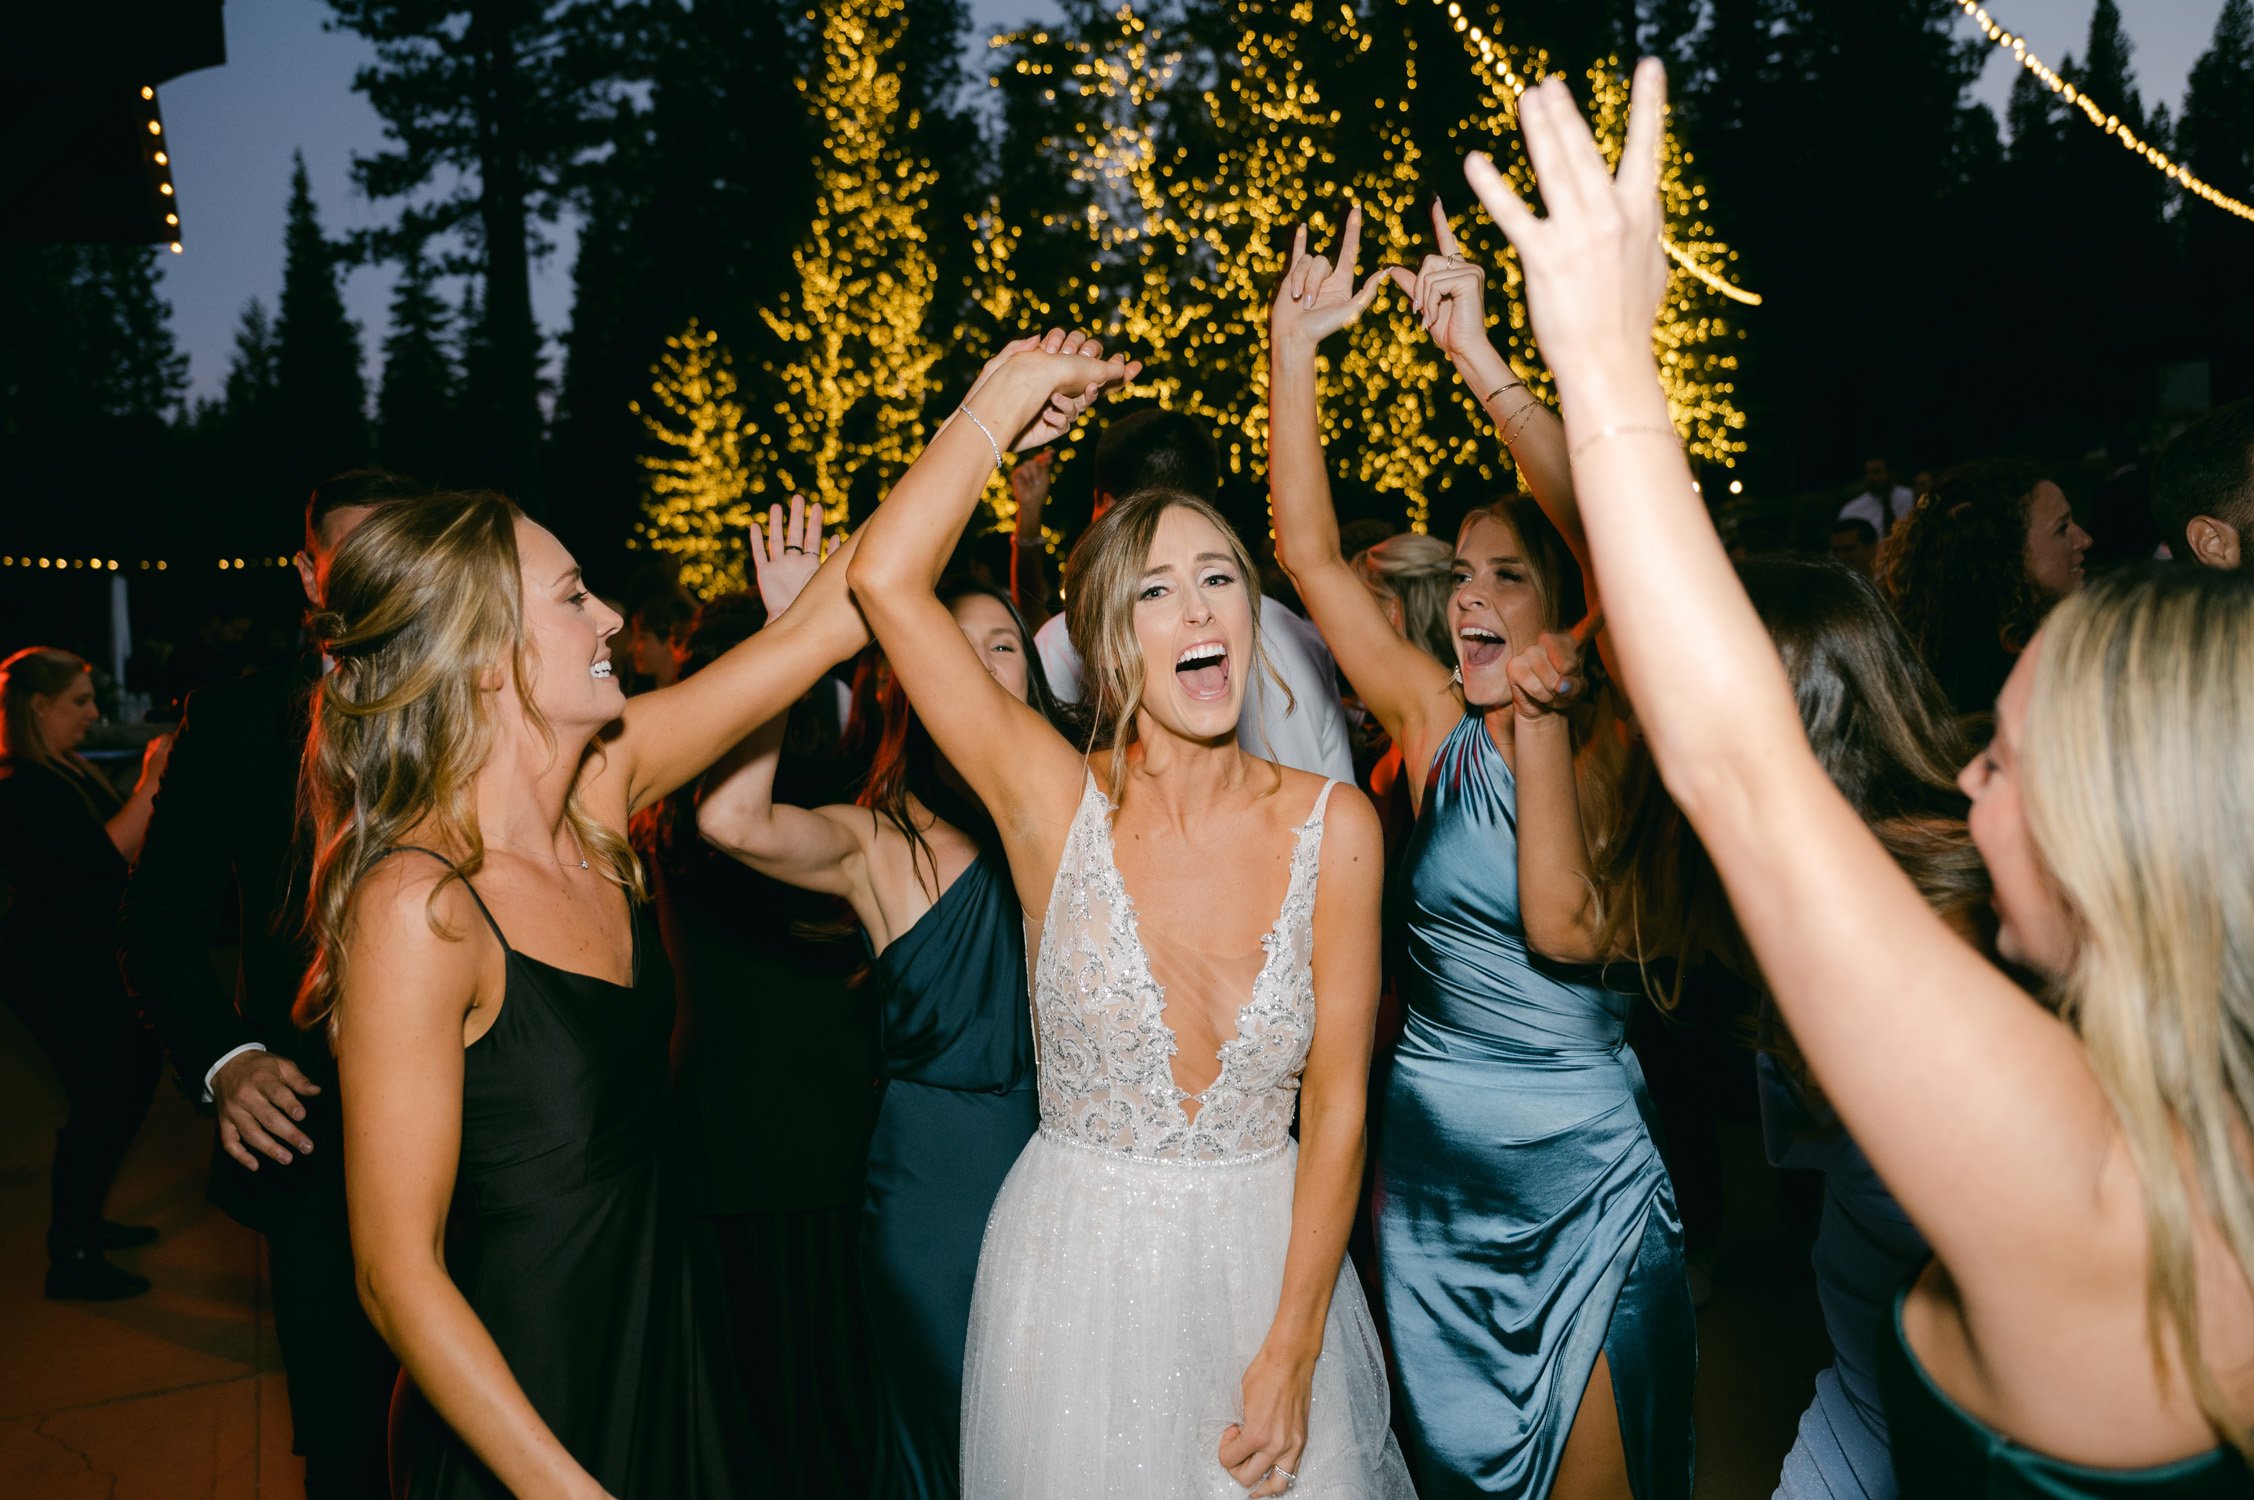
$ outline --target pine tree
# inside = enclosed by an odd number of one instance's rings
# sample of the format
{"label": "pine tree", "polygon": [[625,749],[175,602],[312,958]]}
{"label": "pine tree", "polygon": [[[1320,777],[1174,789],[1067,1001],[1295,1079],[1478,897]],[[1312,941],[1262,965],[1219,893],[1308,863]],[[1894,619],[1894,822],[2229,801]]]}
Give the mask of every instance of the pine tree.
{"label": "pine tree", "polygon": [[667,351],[651,370],[656,411],[636,402],[632,409],[659,450],[639,460],[648,474],[639,533],[645,545],[678,557],[682,584],[705,599],[747,587],[745,544],[752,507],[746,493],[750,479],[742,444],[745,422],[730,354],[714,331],[691,319],[684,332],[666,341]]}
{"label": "pine tree", "polygon": [[285,261],[276,336],[277,395],[291,482],[308,488],[329,475],[365,462],[369,452],[366,398],[358,330],[345,313],[338,285],[338,254],[322,232],[301,151],[294,156],[285,232]]}
{"label": "pine tree", "polygon": [[419,249],[408,251],[390,305],[390,328],[384,344],[384,365],[377,403],[376,444],[379,459],[387,466],[437,484],[448,474],[456,409],[457,372],[448,352],[448,312],[433,286],[433,267]]}
{"label": "pine tree", "polygon": [[248,420],[255,414],[262,424],[276,419],[279,382],[278,346],[273,325],[260,299],[252,298],[244,308],[235,338],[234,351],[224,385],[224,408],[238,420]]}
{"label": "pine tree", "polygon": [[377,62],[360,70],[354,82],[386,123],[391,149],[354,161],[355,180],[372,199],[414,199],[391,232],[368,237],[364,250],[386,256],[441,235],[458,235],[470,253],[445,269],[483,274],[491,357],[468,373],[473,403],[491,415],[481,437],[497,485],[537,511],[541,501],[540,334],[533,317],[529,288],[531,262],[547,250],[537,224],[552,221],[571,202],[582,169],[605,148],[617,105],[646,56],[646,8],[612,5],[606,0],[329,0],[338,25],[373,43]]}
{"label": "pine tree", "polygon": [[811,113],[821,124],[813,221],[791,258],[798,284],[786,310],[764,317],[787,351],[770,372],[781,388],[769,422],[756,424],[750,462],[753,492],[794,491],[822,504],[834,522],[865,511],[910,461],[924,438],[921,414],[938,348],[925,324],[934,303],[936,276],[925,229],[925,195],[935,177],[929,164],[902,152],[902,0],[829,0],[820,12],[819,72],[803,84]]}
{"label": "pine tree", "polygon": [[[2226,0],[2208,47],[2193,67],[2176,136],[2180,159],[2195,175],[2243,202],[2254,198],[2254,0]],[[2226,401],[2254,394],[2254,289],[2249,289],[2244,271],[2254,226],[2204,204],[2190,200],[2179,213],[2185,273],[2180,281],[2193,301],[2191,327],[2205,336],[2191,347],[2210,356],[2213,399]]]}

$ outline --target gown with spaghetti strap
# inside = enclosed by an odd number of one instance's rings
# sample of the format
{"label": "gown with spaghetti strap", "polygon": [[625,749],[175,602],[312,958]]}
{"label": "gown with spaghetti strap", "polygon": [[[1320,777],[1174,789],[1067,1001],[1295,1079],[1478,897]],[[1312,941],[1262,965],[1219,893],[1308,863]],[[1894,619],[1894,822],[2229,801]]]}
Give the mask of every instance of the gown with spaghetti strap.
{"label": "gown with spaghetti strap", "polygon": [[997,1192],[1038,1124],[1022,910],[1001,855],[987,849],[969,864],[920,918],[876,957],[883,1094],[870,1147],[861,1233],[862,1270],[877,1372],[878,1400],[872,1493],[881,1499],[951,1500],[959,1491],[963,1358],[980,1246]]}
{"label": "gown with spaghetti strap", "polygon": [[2244,1500],[2254,1493],[2254,1474],[2235,1448],[2224,1446],[2176,1462],[2143,1469],[2099,1469],[2052,1458],[2018,1444],[1966,1412],[1931,1380],[1909,1345],[1901,1320],[1902,1304],[1916,1281],[1914,1276],[1895,1294],[1877,1351],[1895,1469],[1905,1497],[1975,1496],[1985,1500]]}
{"label": "gown with spaghetti strap", "polygon": [[[465,1049],[460,1160],[445,1238],[447,1269],[538,1414],[582,1466],[620,1500],[720,1499],[754,1492],[758,1468],[750,1453],[717,1279],[708,1260],[692,1255],[675,1175],[667,1046],[675,1005],[670,967],[642,912],[634,914],[633,982],[625,986],[540,962],[514,950],[469,881],[463,880],[505,954],[505,999],[489,1030]],[[509,1493],[403,1377],[395,1427],[394,1490],[414,1500],[501,1500]]]}
{"label": "gown with spaghetti strap", "polygon": [[[1108,801],[1091,775],[1070,829],[1040,935],[1034,985],[1039,1053],[1040,1125],[995,1202],[978,1267],[964,1377],[963,1493],[981,1500],[1241,1500],[1246,1492],[1217,1459],[1225,1427],[1242,1418],[1242,1378],[1275,1320],[1292,1229],[1297,1151],[1289,1133],[1316,1019],[1312,974],[1313,916],[1327,782],[1294,838],[1285,902],[1257,953],[1194,956],[1193,961],[1245,974],[1247,994],[1213,1084],[1192,1096],[1176,1084],[1165,997],[1114,856]],[[1294,1500],[1412,1500],[1407,1471],[1391,1430],[1383,1362],[1357,1279],[1342,1264],[1327,1313]]]}
{"label": "gown with spaghetti strap", "polygon": [[1821,1171],[1824,1183],[1823,1205],[1811,1257],[1819,1301],[1835,1358],[1816,1378],[1814,1395],[1783,1465],[1774,1500],[1895,1500],[1902,1492],[1895,1478],[1878,1378],[1879,1352],[1896,1287],[1928,1258],[1927,1245],[1842,1125],[1822,1117],[1803,1087],[1772,1053],[1756,1058],[1761,1119],[1767,1160],[1777,1167]]}
{"label": "gown with spaghetti strap", "polygon": [[1695,1323],[1672,1184],[1654,1143],[1651,1103],[1625,1034],[1632,997],[1595,983],[1593,973],[1550,964],[1528,951],[1519,914],[1514,780],[1477,713],[1462,719],[1435,755],[1408,855],[1408,1009],[1386,1096],[1379,1169],[1379,1248],[1385,1305],[1421,1495],[1430,1500],[1479,1495],[1546,1496],[1599,1353],[1607,1358],[1634,1500],[1687,1500],[1691,1490]]}

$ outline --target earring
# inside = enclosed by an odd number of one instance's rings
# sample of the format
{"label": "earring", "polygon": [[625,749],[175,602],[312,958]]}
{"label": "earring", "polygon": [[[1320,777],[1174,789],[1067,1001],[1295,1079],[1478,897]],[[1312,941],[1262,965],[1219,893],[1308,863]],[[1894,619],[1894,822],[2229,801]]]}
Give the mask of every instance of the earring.
{"label": "earring", "polygon": [[1463,679],[1460,664],[1451,669],[1450,679],[1452,684],[1459,687],[1463,685]]}

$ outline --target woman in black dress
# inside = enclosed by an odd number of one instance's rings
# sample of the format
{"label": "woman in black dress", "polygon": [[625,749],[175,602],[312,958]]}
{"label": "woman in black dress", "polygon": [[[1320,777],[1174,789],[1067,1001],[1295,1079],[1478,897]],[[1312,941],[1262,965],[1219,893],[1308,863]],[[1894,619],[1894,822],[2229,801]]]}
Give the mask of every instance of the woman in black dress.
{"label": "woman in black dress", "polygon": [[[326,1022],[338,1053],[352,1240],[363,1301],[414,1393],[397,1425],[395,1488],[413,1496],[727,1497],[757,1484],[709,1270],[690,1256],[682,1229],[667,1094],[674,993],[661,947],[637,916],[643,881],[625,834],[630,814],[664,797],[801,694],[853,643],[822,631],[840,612],[816,609],[762,632],[683,683],[626,702],[613,679],[608,643],[622,622],[589,594],[563,545],[500,496],[470,493],[403,502],[366,521],[335,555],[319,630],[336,665],[317,695],[305,776],[317,831],[311,907],[317,950],[298,1009],[301,1023]],[[814,568],[820,529],[800,521],[753,552],[759,567]],[[843,591],[841,564],[808,585],[814,595]]]}
{"label": "woman in black dress", "polygon": [[150,1282],[107,1261],[103,1251],[143,1244],[156,1237],[153,1229],[111,1223],[103,1217],[104,1202],[153,1096],[162,1054],[135,1014],[116,965],[114,926],[130,863],[138,855],[170,743],[168,736],[149,742],[132,796],[121,800],[103,777],[75,752],[98,717],[88,663],[65,650],[32,646],[0,661],[0,987],[55,1069],[69,1106],[53,1161],[46,1297],[105,1300],[145,1293]]}
{"label": "woman in black dress", "polygon": [[[1023,921],[990,818],[935,747],[880,654],[863,660],[860,716],[880,734],[874,764],[856,803],[795,807],[776,784],[784,724],[771,723],[709,778],[697,811],[699,828],[710,840],[765,875],[848,901],[863,926],[878,994],[883,1095],[869,1154],[860,1248],[879,1394],[872,1491],[884,1500],[948,1500],[958,1493],[962,1371],[971,1300],[983,1232],[1000,1185],[1038,1125]],[[1001,591],[977,582],[942,583],[939,594],[998,682],[1047,717],[1054,707],[1023,617]],[[792,601],[769,591],[767,605],[778,616]]]}

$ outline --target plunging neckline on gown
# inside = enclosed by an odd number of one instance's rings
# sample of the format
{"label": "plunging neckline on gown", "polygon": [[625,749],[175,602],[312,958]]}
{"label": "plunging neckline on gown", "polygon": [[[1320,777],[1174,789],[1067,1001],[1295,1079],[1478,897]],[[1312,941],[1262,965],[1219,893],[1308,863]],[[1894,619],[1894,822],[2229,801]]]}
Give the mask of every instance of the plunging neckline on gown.
{"label": "plunging neckline on gown", "polygon": [[1156,997],[1154,1021],[1165,1037],[1167,1046],[1167,1078],[1175,1094],[1173,1103],[1185,1129],[1192,1129],[1208,1098],[1227,1078],[1232,1050],[1253,1043],[1244,1030],[1244,1019],[1256,1002],[1283,947],[1284,931],[1297,879],[1292,873],[1299,851],[1327,801],[1329,781],[1318,791],[1312,810],[1293,833],[1291,860],[1287,860],[1286,889],[1275,918],[1260,939],[1263,956],[1245,998],[1233,1011],[1229,1035],[1214,1052],[1219,1069],[1209,1083],[1195,1092],[1183,1088],[1173,1066],[1180,1052],[1180,1039],[1168,1018],[1168,988],[1157,979],[1141,932],[1138,905],[1118,864],[1112,823],[1119,806],[1106,798],[1110,811],[1098,821],[1103,837],[1103,855],[1118,881],[1122,924],[1131,942],[1138,976]]}

